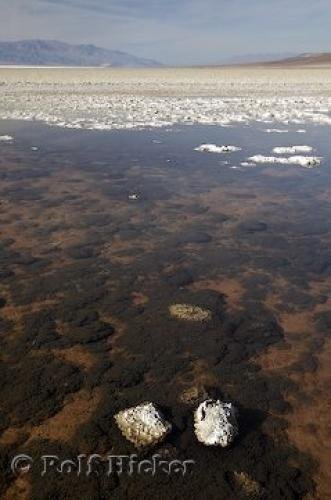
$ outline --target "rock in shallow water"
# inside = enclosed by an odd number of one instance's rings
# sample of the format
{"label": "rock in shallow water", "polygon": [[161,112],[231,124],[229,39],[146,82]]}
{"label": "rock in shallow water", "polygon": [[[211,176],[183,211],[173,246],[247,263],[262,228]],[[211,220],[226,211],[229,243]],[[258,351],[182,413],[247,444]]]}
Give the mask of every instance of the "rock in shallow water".
{"label": "rock in shallow water", "polygon": [[210,445],[226,447],[231,444],[238,433],[238,428],[235,409],[231,403],[224,403],[218,400],[208,399],[199,405],[194,415],[194,421],[195,433],[198,440],[204,444],[210,446]]}
{"label": "rock in shallow water", "polygon": [[263,493],[263,489],[261,485],[257,481],[250,477],[247,473],[243,472],[239,472],[235,471],[233,474],[233,478],[232,480],[235,486],[246,496],[250,498],[256,498],[260,497]]}
{"label": "rock in shallow water", "polygon": [[194,386],[193,386],[184,390],[180,395],[179,399],[181,403],[191,406],[196,406],[209,397],[204,387]]}
{"label": "rock in shallow water", "polygon": [[124,436],[137,447],[142,447],[154,445],[162,441],[171,430],[172,428],[171,424],[165,420],[160,411],[150,402],[146,402],[134,407],[129,408],[121,411],[114,416],[116,423]]}
{"label": "rock in shallow water", "polygon": [[182,320],[199,322],[206,321],[210,320],[212,316],[211,310],[201,308],[201,307],[189,304],[172,304],[169,308],[170,315],[175,318]]}

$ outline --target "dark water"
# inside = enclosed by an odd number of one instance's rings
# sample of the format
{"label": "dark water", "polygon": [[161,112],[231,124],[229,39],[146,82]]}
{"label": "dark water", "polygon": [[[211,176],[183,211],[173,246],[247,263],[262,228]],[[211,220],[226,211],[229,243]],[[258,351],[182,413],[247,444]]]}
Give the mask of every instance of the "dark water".
{"label": "dark water", "polygon": [[[2,493],[12,498],[18,487],[9,465],[16,453],[30,454],[37,464],[22,480],[27,498],[179,498],[233,499],[238,498],[303,498],[315,494],[318,458],[296,446],[287,435],[289,416],[296,413],[289,400],[308,398],[304,383],[298,383],[296,374],[318,372],[318,353],[322,352],[331,320],[328,296],[331,278],[330,219],[331,154],[328,128],[309,127],[306,134],[265,134],[260,125],[227,128],[186,126],[170,130],[98,132],[62,130],[31,123],[6,122],[0,125],[0,134],[15,134],[15,144],[0,144],[1,254],[0,283],[1,311],[1,407],[0,411],[2,474]],[[137,452],[120,434],[112,418],[118,410],[149,400],[157,403],[174,426],[172,434],[156,449],[137,453],[146,459],[156,452],[166,457],[195,460],[193,470],[187,475],[112,474],[109,478],[102,471],[89,477],[50,472],[41,478],[38,457],[52,453],[64,459],[77,457],[78,453],[128,454]],[[181,401],[184,390],[202,386],[211,396],[234,402],[239,411],[240,436],[229,449],[207,448],[197,442],[193,434],[192,409]],[[230,169],[253,154],[269,154],[274,146],[309,144],[326,159],[318,170],[270,166]],[[283,370],[267,371],[259,360],[271,349],[287,350],[289,340],[280,317],[310,313],[312,330],[294,339],[303,348]],[[169,317],[169,305],[176,303],[190,303],[213,310],[213,320],[204,324],[179,321]],[[194,152],[193,148],[205,142],[240,146],[242,151],[227,156]],[[138,200],[129,200],[131,194],[138,194]]]}

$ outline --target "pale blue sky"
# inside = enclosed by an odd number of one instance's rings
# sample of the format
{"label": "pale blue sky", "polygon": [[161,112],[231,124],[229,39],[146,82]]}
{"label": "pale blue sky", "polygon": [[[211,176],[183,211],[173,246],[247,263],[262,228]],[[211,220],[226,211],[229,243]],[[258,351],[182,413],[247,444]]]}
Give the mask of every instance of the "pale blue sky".
{"label": "pale blue sky", "polygon": [[8,40],[30,38],[56,39],[73,43],[91,43],[108,48],[122,50],[141,56],[154,58],[168,64],[185,64],[216,63],[234,55],[254,53],[293,53],[327,51],[331,51],[331,0],[0,0],[0,40]]}

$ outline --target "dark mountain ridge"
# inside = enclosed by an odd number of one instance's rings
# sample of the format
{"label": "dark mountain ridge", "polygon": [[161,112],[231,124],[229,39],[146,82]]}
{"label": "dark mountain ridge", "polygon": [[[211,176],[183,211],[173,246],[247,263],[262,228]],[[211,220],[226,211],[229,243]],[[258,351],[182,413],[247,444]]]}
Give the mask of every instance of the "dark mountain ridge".
{"label": "dark mountain ridge", "polygon": [[5,65],[21,65],[44,66],[100,66],[127,67],[157,67],[162,65],[154,60],[142,58],[123,52],[101,48],[93,45],[75,45],[57,41],[49,40],[21,40],[23,41],[5,42],[0,42],[0,64]]}

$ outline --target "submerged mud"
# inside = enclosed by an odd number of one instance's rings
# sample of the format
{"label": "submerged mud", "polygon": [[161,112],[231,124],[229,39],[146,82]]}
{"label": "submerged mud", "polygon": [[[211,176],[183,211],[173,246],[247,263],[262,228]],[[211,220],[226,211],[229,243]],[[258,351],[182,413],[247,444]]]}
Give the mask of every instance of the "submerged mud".
{"label": "submerged mud", "polygon": [[[291,167],[276,173],[271,167],[236,171],[216,159],[192,153],[197,135],[206,142],[217,142],[215,135],[232,134],[232,143],[254,139],[254,147],[276,140],[261,132],[260,136],[249,129],[231,131],[188,128],[171,132],[101,133],[53,130],[37,126],[11,123],[0,129],[15,136],[15,143],[1,146],[0,171],[1,226],[0,309],[1,383],[0,398],[1,495],[5,498],[188,498],[266,498],[271,499],[328,498],[327,455],[325,451],[329,438],[325,409],[327,405],[327,335],[330,328],[331,253],[330,248],[330,165],[318,171],[301,171]],[[80,454],[123,455],[134,453],[145,459],[156,453],[168,458],[196,462],[187,475],[113,474],[109,477],[101,470],[88,477],[51,471],[42,477],[38,458],[48,453],[72,460]],[[193,407],[185,403],[185,393],[205,392],[211,397],[233,402],[239,411],[239,438],[227,449],[205,447],[194,438]],[[173,425],[173,431],[157,449],[137,452],[115,426],[114,413],[145,401],[154,401]],[[209,311],[208,321],[185,321],[168,313],[173,304],[186,304]],[[36,458],[36,465],[28,474],[16,476],[9,470],[12,457],[21,452]],[[323,134],[320,147],[327,156]],[[39,145],[38,151],[31,151],[31,145]]]}

